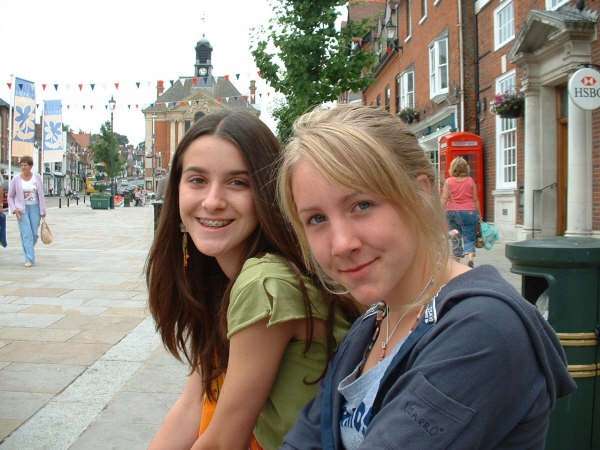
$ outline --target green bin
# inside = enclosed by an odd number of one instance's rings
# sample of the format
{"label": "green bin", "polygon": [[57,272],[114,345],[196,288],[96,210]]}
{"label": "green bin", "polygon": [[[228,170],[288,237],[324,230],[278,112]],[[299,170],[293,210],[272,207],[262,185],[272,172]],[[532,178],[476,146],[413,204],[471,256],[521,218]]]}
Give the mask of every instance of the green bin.
{"label": "green bin", "polygon": [[110,195],[100,194],[91,194],[90,197],[90,205],[92,209],[109,209],[110,205]]}
{"label": "green bin", "polygon": [[579,387],[571,396],[559,400],[552,414],[547,439],[546,450],[582,449],[600,449],[600,348],[599,343],[600,321],[600,239],[577,237],[555,237],[507,243],[505,249],[506,256],[512,263],[511,272],[522,275],[522,295],[539,308],[556,332],[567,355],[569,371]]}

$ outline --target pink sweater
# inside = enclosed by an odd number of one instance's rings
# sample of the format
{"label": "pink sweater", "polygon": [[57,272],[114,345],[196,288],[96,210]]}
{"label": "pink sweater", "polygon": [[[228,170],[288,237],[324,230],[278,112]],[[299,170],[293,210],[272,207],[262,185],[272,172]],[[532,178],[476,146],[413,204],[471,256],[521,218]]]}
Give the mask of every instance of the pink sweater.
{"label": "pink sweater", "polygon": [[[22,185],[22,180],[20,175],[16,175],[11,181],[8,194],[8,202],[9,210],[11,213],[17,210],[24,211],[25,209],[25,200]],[[38,201],[41,215],[46,215],[46,206],[44,194],[42,178],[40,174],[34,172],[33,179],[36,186]]]}

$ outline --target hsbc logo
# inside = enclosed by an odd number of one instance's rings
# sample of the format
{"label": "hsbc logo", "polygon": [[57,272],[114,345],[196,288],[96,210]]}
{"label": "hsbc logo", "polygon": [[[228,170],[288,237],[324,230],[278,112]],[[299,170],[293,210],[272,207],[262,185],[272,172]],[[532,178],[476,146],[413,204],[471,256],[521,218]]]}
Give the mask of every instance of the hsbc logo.
{"label": "hsbc logo", "polygon": [[581,88],[574,88],[573,92],[573,96],[576,97],[600,97],[600,88],[592,88],[585,87]]}
{"label": "hsbc logo", "polygon": [[590,87],[595,85],[597,82],[596,78],[595,78],[592,76],[586,76],[581,79],[581,84],[584,86]]}
{"label": "hsbc logo", "polygon": [[576,71],[570,78],[568,85],[568,93],[573,102],[580,108],[586,110],[594,110],[600,108],[600,72],[591,68],[583,68]]}

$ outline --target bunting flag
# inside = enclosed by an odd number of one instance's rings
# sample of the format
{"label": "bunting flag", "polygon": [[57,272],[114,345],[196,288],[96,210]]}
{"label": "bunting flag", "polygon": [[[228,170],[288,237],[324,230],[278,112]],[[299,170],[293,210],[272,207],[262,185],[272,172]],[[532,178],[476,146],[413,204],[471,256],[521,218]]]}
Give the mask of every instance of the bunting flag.
{"label": "bunting flag", "polygon": [[15,78],[14,112],[12,136],[11,156],[34,156],[35,124],[35,112],[36,108],[35,97],[35,88],[34,83],[19,78]]}
{"label": "bunting flag", "polygon": [[65,150],[62,127],[62,105],[61,100],[49,100],[44,102],[43,121],[43,163],[61,162]]}

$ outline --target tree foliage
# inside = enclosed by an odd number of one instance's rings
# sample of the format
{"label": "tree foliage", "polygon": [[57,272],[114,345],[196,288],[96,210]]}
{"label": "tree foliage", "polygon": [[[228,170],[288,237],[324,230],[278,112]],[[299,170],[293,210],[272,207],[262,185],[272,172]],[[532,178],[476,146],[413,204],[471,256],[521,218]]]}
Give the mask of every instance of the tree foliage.
{"label": "tree foliage", "polygon": [[360,91],[371,83],[370,71],[363,71],[364,67],[371,67],[375,61],[375,57],[372,53],[361,50],[353,44],[353,37],[363,37],[369,29],[368,21],[350,22],[340,30],[336,29],[339,7],[346,5],[348,1],[334,0],[272,0],[275,17],[269,21],[267,28],[263,27],[253,31],[257,34],[251,45],[251,51],[261,75],[284,99],[274,108],[273,115],[278,121],[278,135],[284,142],[290,136],[292,123],[297,117],[316,105],[337,100],[340,94],[350,91]]}
{"label": "tree foliage", "polygon": [[94,163],[105,163],[105,171],[109,178],[112,179],[121,173],[125,166],[125,162],[121,156],[120,151],[120,141],[124,140],[128,142],[127,137],[121,136],[112,132],[111,124],[107,120],[101,127],[100,134],[92,136],[90,147],[93,153],[93,159]]}

